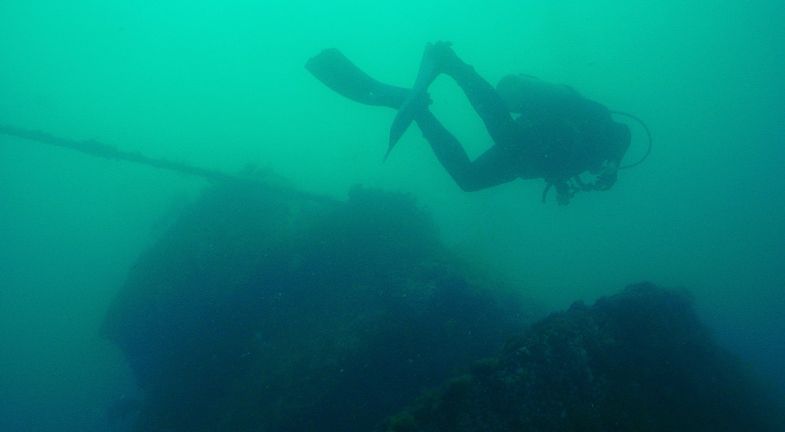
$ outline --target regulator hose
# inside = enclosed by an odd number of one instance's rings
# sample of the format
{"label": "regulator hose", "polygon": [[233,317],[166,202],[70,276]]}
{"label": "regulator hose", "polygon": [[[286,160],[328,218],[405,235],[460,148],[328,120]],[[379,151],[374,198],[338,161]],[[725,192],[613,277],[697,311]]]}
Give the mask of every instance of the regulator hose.
{"label": "regulator hose", "polygon": [[615,115],[619,115],[633,120],[642,126],[647,136],[648,142],[647,148],[645,154],[638,160],[632,163],[620,166],[619,169],[627,169],[632,168],[639,165],[645,161],[649,156],[651,152],[653,140],[652,135],[647,125],[638,117],[632,114],[625,112],[611,110],[611,114]]}

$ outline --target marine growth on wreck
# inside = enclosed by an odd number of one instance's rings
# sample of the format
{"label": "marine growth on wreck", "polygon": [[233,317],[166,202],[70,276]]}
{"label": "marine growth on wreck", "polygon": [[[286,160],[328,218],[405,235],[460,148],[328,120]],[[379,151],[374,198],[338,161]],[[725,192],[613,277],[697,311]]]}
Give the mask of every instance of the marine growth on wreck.
{"label": "marine growth on wreck", "polygon": [[366,431],[427,388],[436,385],[480,358],[492,354],[528,321],[522,300],[505,292],[502,286],[468,267],[441,245],[432,220],[409,196],[359,188],[354,189],[346,202],[315,202],[285,191],[260,189],[254,184],[234,183],[208,190],[137,263],[107,316],[104,331],[123,351],[144,394],[135,430],[176,430],[299,431],[322,430]]}
{"label": "marine growth on wreck", "polygon": [[429,214],[410,196],[357,187],[345,201],[315,201],[284,188],[261,188],[255,183],[232,182],[208,189],[137,263],[105,319],[104,334],[121,348],[144,395],[126,419],[135,431],[384,431],[388,432],[483,431],[775,431],[774,406],[735,358],[717,346],[699,321],[687,296],[643,283],[588,307],[581,303],[532,324],[535,308],[504,284],[473,268],[443,246]]}

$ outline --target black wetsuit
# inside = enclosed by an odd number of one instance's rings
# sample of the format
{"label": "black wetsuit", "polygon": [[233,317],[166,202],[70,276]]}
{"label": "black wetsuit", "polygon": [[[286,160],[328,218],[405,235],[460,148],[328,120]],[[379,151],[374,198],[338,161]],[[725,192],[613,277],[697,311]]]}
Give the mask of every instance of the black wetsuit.
{"label": "black wetsuit", "polygon": [[523,111],[517,118],[512,115],[496,90],[468,64],[447,72],[463,90],[469,101],[484,123],[495,144],[472,162],[458,140],[426,109],[420,111],[415,120],[440,162],[460,187],[466,191],[475,191],[521,178],[543,178],[550,183],[558,183],[574,177],[587,170],[597,172],[606,160],[620,160],[627,147],[615,141],[621,125],[612,121],[610,113],[604,106],[584,98],[571,88],[540,82],[541,91],[533,92]]}
{"label": "black wetsuit", "polygon": [[[519,179],[544,178],[549,185],[556,185],[561,197],[565,192],[565,183],[585,171],[597,172],[606,161],[614,161],[617,167],[629,143],[629,132],[625,126],[612,120],[609,112],[604,106],[584,98],[569,87],[550,84],[531,78],[536,85],[529,86],[532,90],[522,96],[522,111],[516,119],[510,111],[495,88],[477,73],[470,65],[460,60],[442,72],[452,77],[461,88],[484,123],[495,144],[475,160],[469,158],[459,141],[440,122],[425,105],[416,110],[414,119],[442,165],[460,187],[466,191],[475,191]],[[410,95],[410,90],[378,82],[360,70],[337,50],[329,49],[310,59],[306,67],[326,85],[342,95],[361,103],[399,109]]]}

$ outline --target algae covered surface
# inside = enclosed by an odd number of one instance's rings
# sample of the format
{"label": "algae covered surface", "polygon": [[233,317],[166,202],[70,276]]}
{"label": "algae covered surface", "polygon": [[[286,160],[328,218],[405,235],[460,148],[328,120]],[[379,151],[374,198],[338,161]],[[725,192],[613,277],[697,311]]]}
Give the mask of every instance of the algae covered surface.
{"label": "algae covered surface", "polygon": [[106,319],[105,334],[122,349],[142,389],[143,398],[126,420],[137,431],[304,431],[317,430],[413,432],[450,431],[777,431],[783,426],[773,394],[736,357],[718,345],[696,313],[689,295],[641,283],[587,307],[581,302],[532,324],[534,306],[508,288],[482,275],[442,246],[431,218],[409,196],[362,188],[353,189],[346,202],[314,202],[287,191],[260,189],[258,183],[225,185],[207,191],[135,266]]}
{"label": "algae covered surface", "polygon": [[429,386],[435,386],[476,359],[492,354],[528,320],[521,296],[503,295],[500,284],[482,277],[442,246],[431,218],[409,196],[360,188],[353,189],[346,202],[314,202],[289,193],[259,188],[257,183],[226,185],[207,191],[136,265],[106,318],[105,333],[122,349],[145,396],[133,419],[135,430],[225,430],[250,431],[367,430]]}
{"label": "algae covered surface", "polygon": [[407,410],[388,419],[382,430],[391,432],[422,431],[714,431],[778,431],[785,427],[780,407],[765,388],[736,357],[717,345],[706,327],[700,322],[686,293],[666,290],[646,283],[627,287],[622,293],[598,300],[592,307],[577,302],[566,311],[553,314],[533,325],[509,343],[497,357],[476,363],[470,373],[453,379],[438,390],[423,396]]}

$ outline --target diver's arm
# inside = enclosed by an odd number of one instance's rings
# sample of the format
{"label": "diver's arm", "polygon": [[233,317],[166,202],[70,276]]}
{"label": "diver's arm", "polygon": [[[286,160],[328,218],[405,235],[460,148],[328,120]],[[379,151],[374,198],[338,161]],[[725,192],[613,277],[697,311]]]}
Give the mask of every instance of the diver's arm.
{"label": "diver's arm", "polygon": [[597,177],[595,181],[593,186],[595,190],[608,190],[614,185],[617,180],[618,174],[618,166],[619,166],[617,161],[608,161],[605,165],[602,170]]}
{"label": "diver's arm", "polygon": [[601,172],[598,176],[595,183],[595,189],[602,190],[610,189],[616,182],[619,168],[624,157],[630,145],[631,137],[629,129],[625,125],[618,123],[613,123],[614,131],[611,135],[609,154]]}
{"label": "diver's arm", "polygon": [[601,171],[597,177],[594,184],[594,188],[598,190],[608,190],[614,185],[617,180],[619,166],[620,168],[621,161],[629,146],[628,142],[623,146],[623,150],[616,152],[605,162]]}

